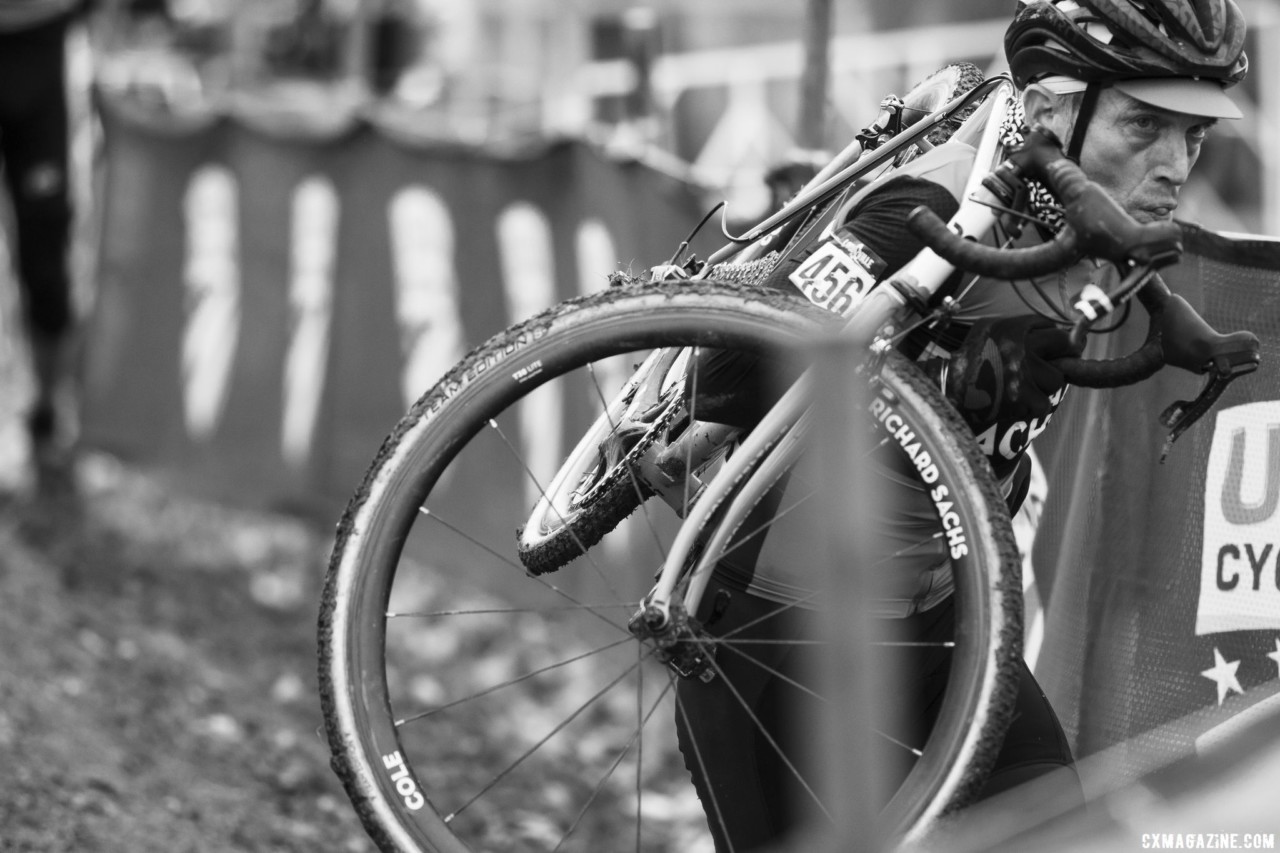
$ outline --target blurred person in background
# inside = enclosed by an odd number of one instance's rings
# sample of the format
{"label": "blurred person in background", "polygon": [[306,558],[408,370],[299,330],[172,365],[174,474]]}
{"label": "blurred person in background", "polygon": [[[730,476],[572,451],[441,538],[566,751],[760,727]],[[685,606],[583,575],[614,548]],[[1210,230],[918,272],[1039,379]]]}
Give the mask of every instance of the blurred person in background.
{"label": "blurred person in background", "polygon": [[77,321],[73,304],[69,253],[74,215],[70,174],[70,127],[66,69],[67,37],[70,26],[91,4],[85,0],[0,0],[0,164],[13,213],[10,246],[20,290],[23,326],[29,343],[35,388],[26,419],[39,485],[45,486],[68,476],[77,428],[73,364]]}

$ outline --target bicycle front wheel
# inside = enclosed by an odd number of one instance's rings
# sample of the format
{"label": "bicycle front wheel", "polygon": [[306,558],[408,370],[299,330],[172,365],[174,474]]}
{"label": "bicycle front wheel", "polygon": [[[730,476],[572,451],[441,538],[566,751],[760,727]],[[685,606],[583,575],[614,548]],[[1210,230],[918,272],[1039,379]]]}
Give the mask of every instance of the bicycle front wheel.
{"label": "bicycle front wheel", "polygon": [[[387,851],[538,850],[710,850],[706,820],[675,744],[676,676],[627,628],[680,521],[664,503],[651,503],[554,576],[528,577],[516,556],[515,534],[565,456],[555,441],[595,423],[633,368],[656,348],[683,347],[793,352],[833,320],[795,295],[703,282],[621,287],[563,304],[481,345],[416,403],[386,440],[339,524],[322,603],[319,631],[322,700],[334,767],[372,838]],[[877,386],[936,461],[937,475],[953,487],[953,506],[970,537],[970,548],[953,561],[959,626],[945,706],[927,743],[906,746],[922,755],[888,809],[895,833],[911,835],[971,798],[993,759],[1007,721],[1020,638],[1017,557],[1003,504],[972,438],[932,385],[907,362],[893,356],[881,371]]]}

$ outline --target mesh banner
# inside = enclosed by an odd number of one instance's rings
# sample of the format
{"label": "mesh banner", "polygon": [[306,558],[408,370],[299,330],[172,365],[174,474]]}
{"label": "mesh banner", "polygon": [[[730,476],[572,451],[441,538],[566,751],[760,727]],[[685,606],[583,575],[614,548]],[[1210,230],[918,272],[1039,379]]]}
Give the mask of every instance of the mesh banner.
{"label": "mesh banner", "polygon": [[[603,287],[618,268],[638,270],[668,258],[705,212],[698,188],[637,160],[615,157],[581,141],[551,141],[500,151],[409,137],[368,121],[322,135],[291,133],[220,115],[185,122],[138,113],[104,98],[104,191],[97,300],[87,328],[83,426],[85,442],[215,498],[333,517],[353,491],[382,440],[406,409],[471,347],[498,331],[566,298]],[[577,436],[559,435],[544,424],[529,432],[552,455]]]}
{"label": "mesh banner", "polygon": [[[1085,778],[1086,788],[1120,784],[1196,751],[1280,702],[1280,407],[1280,241],[1232,238],[1188,227],[1186,257],[1163,277],[1219,331],[1252,330],[1262,341],[1262,367],[1234,383],[1211,412],[1181,436],[1162,465],[1158,460],[1166,432],[1157,419],[1170,402],[1194,399],[1203,380],[1187,372],[1168,367],[1141,385],[1108,391],[1074,389],[1036,446],[1050,486],[1032,556],[1037,584],[1046,602],[1045,634],[1036,673],[1058,712],[1078,757],[1097,756],[1095,778]],[[1146,334],[1141,310],[1116,333],[1093,340],[1093,357],[1112,357],[1132,351]]]}

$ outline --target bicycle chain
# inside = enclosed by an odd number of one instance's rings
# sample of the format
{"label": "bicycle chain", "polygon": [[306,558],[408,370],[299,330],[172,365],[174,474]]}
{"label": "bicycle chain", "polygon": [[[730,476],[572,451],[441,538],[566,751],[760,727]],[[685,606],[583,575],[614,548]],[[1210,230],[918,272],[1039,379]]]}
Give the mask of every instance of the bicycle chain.
{"label": "bicycle chain", "polygon": [[[625,454],[599,482],[572,504],[573,509],[588,509],[600,500],[601,496],[625,485],[617,482],[624,472],[629,476],[637,470],[639,459],[657,442],[659,435],[664,435],[684,409],[681,399],[677,398],[666,405],[666,410],[643,435],[633,448]],[[647,497],[656,492],[637,476],[637,481]]]}
{"label": "bicycle chain", "polygon": [[[639,459],[655,444],[660,434],[664,434],[683,408],[678,401],[674,404],[669,404],[667,410],[629,451],[593,486],[569,505],[574,510],[588,509],[619,485],[616,480],[626,471],[630,475]],[[774,268],[780,255],[779,251],[772,251],[755,260],[739,263],[728,262],[715,265],[710,274],[718,280],[750,287],[758,287]],[[619,271],[610,275],[610,286],[624,286],[630,284],[650,284],[641,277]],[[655,493],[647,484],[641,483],[647,497]]]}
{"label": "bicycle chain", "polygon": [[773,251],[753,261],[734,263],[728,262],[715,265],[707,277],[722,281],[749,286],[759,286],[773,270],[781,254],[777,251]]}
{"label": "bicycle chain", "polygon": [[[578,499],[570,503],[573,510],[588,509],[600,500],[602,496],[620,485],[617,481],[625,471],[630,476],[639,460],[658,440],[659,434],[663,436],[684,408],[678,399],[674,404],[668,404],[667,410],[629,451],[597,483]],[[759,286],[776,265],[781,252],[773,251],[755,260],[739,263],[720,263],[712,269],[711,276],[719,280],[750,287]],[[611,283],[618,284],[637,280],[618,273],[617,280],[611,279]],[[640,482],[646,498],[655,492],[646,484]]]}

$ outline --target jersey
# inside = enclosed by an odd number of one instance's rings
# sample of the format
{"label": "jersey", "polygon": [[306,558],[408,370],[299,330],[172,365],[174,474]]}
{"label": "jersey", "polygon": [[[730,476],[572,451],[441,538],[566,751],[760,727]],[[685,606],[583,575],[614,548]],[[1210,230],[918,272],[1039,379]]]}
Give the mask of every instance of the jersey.
{"label": "jersey", "polygon": [[[841,206],[818,240],[785,253],[766,284],[776,287],[794,287],[815,303],[838,310],[895,272],[925,247],[906,227],[907,215],[924,204],[945,220],[955,213],[976,158],[973,146],[952,141],[934,149],[860,191]],[[940,529],[932,501],[915,479],[900,472],[892,459],[866,465],[867,485],[879,494],[895,494],[899,500],[879,502],[867,522],[883,533],[882,542],[894,556],[884,560],[886,574],[876,602],[876,615],[899,618],[933,608],[954,592],[945,536],[933,536]],[[737,544],[717,568],[717,576],[725,584],[777,602],[812,608],[821,599],[811,579],[809,535],[800,516],[785,509],[796,502],[815,460],[803,458],[785,484],[765,499],[741,529],[756,532]],[[904,353],[916,360],[943,386],[949,361],[972,325],[982,320],[1042,313],[1065,317],[1078,293],[1089,283],[1104,285],[1114,270],[1086,259],[1067,271],[1036,280],[1011,282],[955,273],[935,298],[964,291],[952,323],[942,331],[917,332],[901,345]],[[976,435],[1014,504],[1027,470],[1019,466],[1032,439],[1049,424],[1048,416],[1039,422],[994,425]],[[1047,239],[1036,227],[1028,227],[1014,245],[1030,245]],[[784,516],[764,526],[765,518],[780,510]],[[744,396],[759,401],[758,391]]]}

